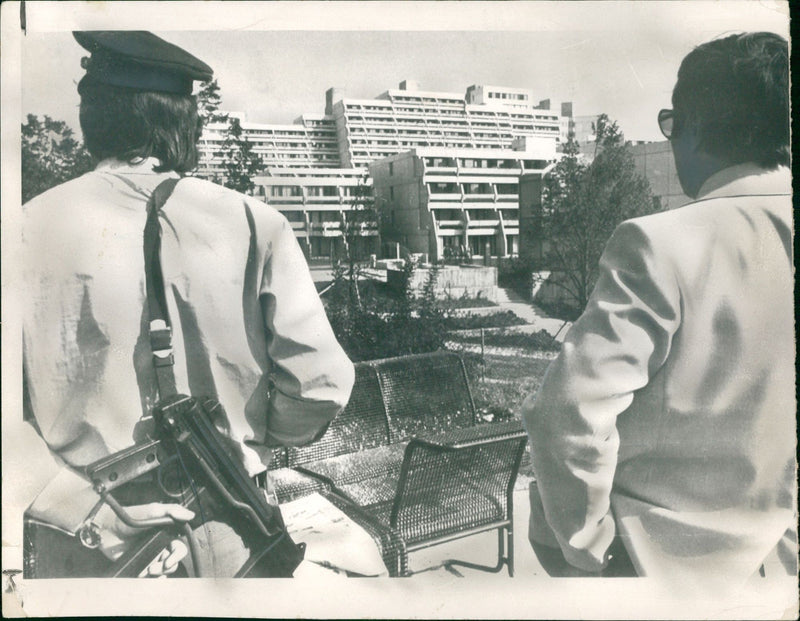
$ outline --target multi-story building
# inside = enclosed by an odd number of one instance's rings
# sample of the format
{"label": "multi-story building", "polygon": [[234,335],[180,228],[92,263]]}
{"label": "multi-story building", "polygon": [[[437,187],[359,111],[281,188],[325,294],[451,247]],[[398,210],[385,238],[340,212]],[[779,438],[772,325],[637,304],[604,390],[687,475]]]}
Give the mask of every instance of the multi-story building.
{"label": "multi-story building", "polygon": [[649,181],[653,194],[660,199],[662,209],[667,210],[676,208],[688,203],[691,199],[685,195],[678,179],[671,147],[669,141],[659,141],[631,145],[630,149],[633,155],[636,168],[640,174],[644,175]]}
{"label": "multi-story building", "polygon": [[[561,104],[561,142],[566,143],[570,133],[579,145],[584,145],[595,140],[595,124],[597,119],[597,115],[574,115],[574,107],[572,102],[565,102]],[[549,106],[549,101],[545,101]]]}
{"label": "multi-story building", "polygon": [[428,254],[433,260],[445,258],[449,248],[459,253],[465,250],[472,256],[511,256],[519,252],[519,177],[524,173],[542,170],[556,158],[555,141],[547,139],[528,139],[515,143],[516,149],[496,149],[421,147],[375,161],[370,166],[370,174],[373,179],[376,208],[381,215],[383,240],[398,242],[410,252]]}
{"label": "multi-story building", "polygon": [[400,88],[387,91],[375,99],[367,100],[345,98],[339,89],[329,89],[326,96],[326,115],[335,121],[341,162],[344,167],[364,167],[376,160],[412,149],[425,147],[503,149],[511,148],[513,140],[520,136],[548,138],[556,143],[560,140],[560,118],[558,114],[532,106],[530,90],[472,85],[465,94],[420,91],[416,83],[407,80],[400,83]]}
{"label": "multi-story building", "polygon": [[373,213],[372,180],[363,169],[269,167],[264,175],[255,179],[256,195],[283,213],[289,221],[307,257],[311,258],[340,256],[344,245],[348,245],[355,256],[363,258],[380,252],[380,239],[377,224],[373,218],[364,218],[360,212]]}
{"label": "multi-story building", "polygon": [[[249,122],[239,117],[244,137],[253,144],[253,151],[262,157],[266,167],[290,167],[339,168],[341,165],[334,121],[332,117],[318,114],[304,114],[292,124],[262,124]],[[201,163],[198,169],[199,174],[211,178],[220,178],[224,176],[221,166],[222,158],[219,154],[225,138],[226,123],[213,123],[205,128],[200,141]]]}

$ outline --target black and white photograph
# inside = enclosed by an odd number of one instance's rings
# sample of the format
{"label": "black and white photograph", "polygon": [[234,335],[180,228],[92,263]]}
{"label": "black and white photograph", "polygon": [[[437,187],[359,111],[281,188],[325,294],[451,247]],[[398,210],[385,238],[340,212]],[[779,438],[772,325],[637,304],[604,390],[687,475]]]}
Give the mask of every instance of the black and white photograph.
{"label": "black and white photograph", "polygon": [[797,447],[789,3],[784,0],[565,1],[89,2],[4,2],[0,8],[2,80],[2,555],[4,616],[197,616],[259,618],[648,618],[781,619],[798,617]]}

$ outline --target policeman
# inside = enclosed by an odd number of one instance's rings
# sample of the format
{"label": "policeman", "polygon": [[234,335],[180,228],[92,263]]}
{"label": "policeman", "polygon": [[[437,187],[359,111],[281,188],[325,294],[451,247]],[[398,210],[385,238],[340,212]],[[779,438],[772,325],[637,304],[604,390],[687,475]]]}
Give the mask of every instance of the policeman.
{"label": "policeman", "polygon": [[[278,211],[253,198],[185,174],[196,168],[201,127],[192,82],[212,79],[212,69],[194,56],[146,31],[74,32],[75,40],[92,54],[81,64],[87,71],[77,87],[81,97],[80,121],[86,147],[98,163],[95,170],[43,193],[23,206],[25,416],[47,446],[58,471],[48,471],[42,459],[35,466],[47,478],[27,515],[72,534],[89,518],[99,531],[101,550],[112,560],[122,554],[134,533],[99,501],[82,473],[84,466],[133,444],[158,395],[149,342],[143,240],[148,198],[165,179],[182,177],[161,212],[161,261],[168,312],[173,326],[174,369],[177,392],[217,397],[228,412],[220,427],[249,474],[261,481],[273,447],[305,444],[319,437],[348,400],[354,377],[353,366],[335,339],[291,226]],[[193,514],[182,506],[146,503],[128,508],[138,518],[169,515],[178,520],[190,520]],[[173,571],[185,549],[162,553],[148,571],[150,576]]]}

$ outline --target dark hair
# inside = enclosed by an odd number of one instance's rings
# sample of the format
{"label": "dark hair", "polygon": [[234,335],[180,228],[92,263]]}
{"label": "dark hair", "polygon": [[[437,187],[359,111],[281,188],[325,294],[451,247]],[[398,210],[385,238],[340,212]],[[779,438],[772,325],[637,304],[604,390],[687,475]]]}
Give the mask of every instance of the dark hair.
{"label": "dark hair", "polygon": [[79,85],[79,92],[81,96],[80,123],[86,147],[94,158],[101,160],[112,157],[128,162],[133,162],[141,158],[154,157],[160,159],[160,165],[154,168],[158,172],[173,170],[182,174],[196,168],[198,161],[197,145],[202,129],[202,122],[198,114],[196,99],[192,96],[116,87],[108,85],[82,81]]}
{"label": "dark hair", "polygon": [[787,41],[776,34],[765,32],[732,35],[700,45],[685,57],[680,67],[672,99],[676,114],[676,128],[679,132],[686,123],[693,123],[698,127],[700,146],[703,150],[732,164],[752,161],[766,168],[790,164],[789,135],[789,65]]}

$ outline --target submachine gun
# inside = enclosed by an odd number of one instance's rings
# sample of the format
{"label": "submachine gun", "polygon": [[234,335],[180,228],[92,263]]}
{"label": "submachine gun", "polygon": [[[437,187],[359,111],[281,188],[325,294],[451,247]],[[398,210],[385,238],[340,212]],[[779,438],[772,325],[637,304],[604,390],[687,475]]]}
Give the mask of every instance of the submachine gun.
{"label": "submachine gun", "polygon": [[[86,472],[96,491],[126,525],[143,531],[119,560],[109,561],[98,549],[100,533],[89,520],[76,534],[82,545],[76,545],[75,537],[53,532],[45,524],[26,522],[25,578],[86,577],[136,577],[178,536],[183,535],[189,547],[188,574],[200,577],[214,573],[207,557],[200,552],[194,531],[209,521],[222,521],[234,530],[247,550],[248,559],[232,577],[289,577],[303,558],[304,544],[295,544],[287,533],[278,507],[268,504],[263,490],[258,488],[228,447],[212,421],[226,418],[221,404],[213,398],[197,398],[176,394],[164,400],[154,408],[155,438],[106,457],[88,466]],[[177,523],[169,517],[141,520],[134,518],[127,512],[120,499],[127,504],[162,502],[182,504],[196,514],[189,523]]]}

